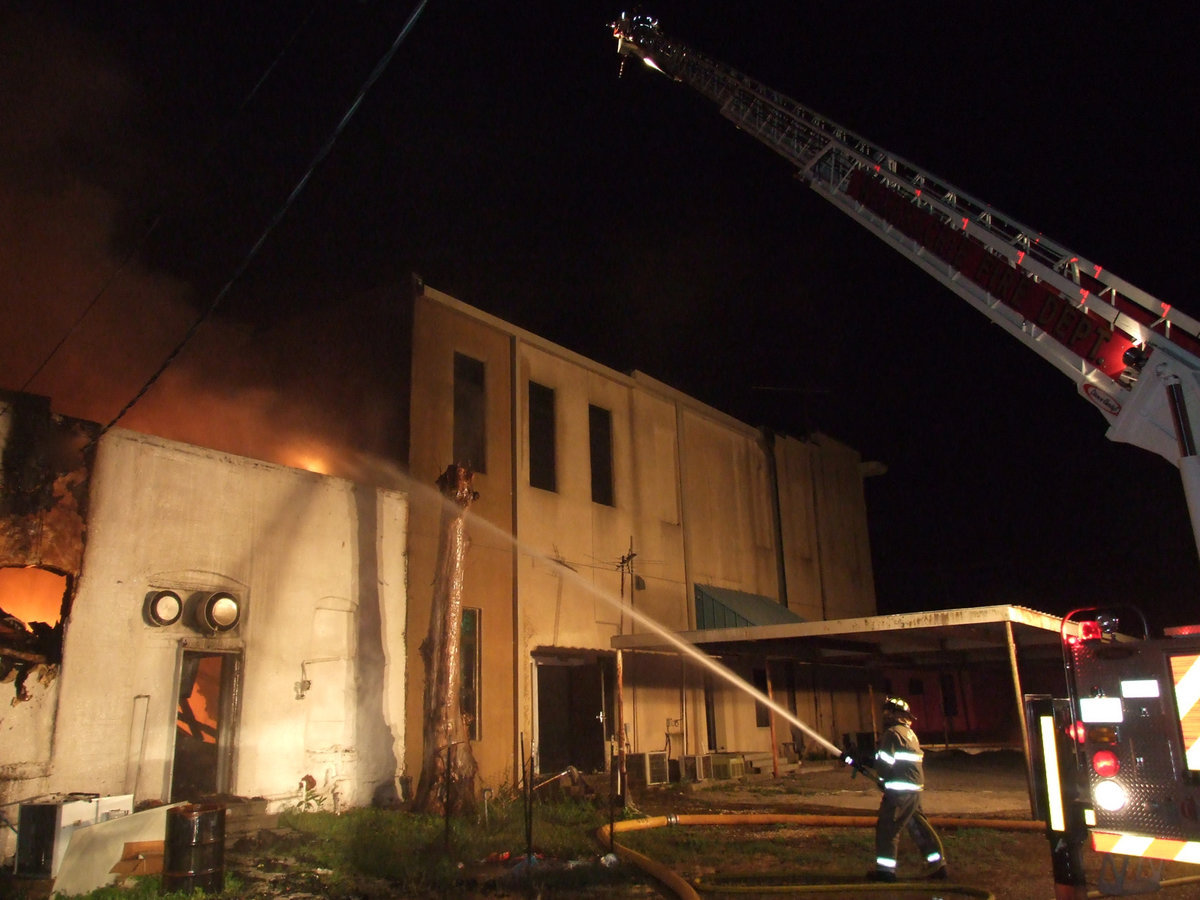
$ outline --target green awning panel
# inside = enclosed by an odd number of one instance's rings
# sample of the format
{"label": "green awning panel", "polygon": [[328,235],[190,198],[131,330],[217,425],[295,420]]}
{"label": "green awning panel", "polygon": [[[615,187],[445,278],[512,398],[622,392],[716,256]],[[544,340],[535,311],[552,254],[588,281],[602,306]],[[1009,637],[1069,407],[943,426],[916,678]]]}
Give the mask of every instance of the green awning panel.
{"label": "green awning panel", "polygon": [[695,588],[695,603],[697,630],[705,630],[752,626],[797,623],[805,620],[772,599],[761,595],[724,588],[697,584]]}

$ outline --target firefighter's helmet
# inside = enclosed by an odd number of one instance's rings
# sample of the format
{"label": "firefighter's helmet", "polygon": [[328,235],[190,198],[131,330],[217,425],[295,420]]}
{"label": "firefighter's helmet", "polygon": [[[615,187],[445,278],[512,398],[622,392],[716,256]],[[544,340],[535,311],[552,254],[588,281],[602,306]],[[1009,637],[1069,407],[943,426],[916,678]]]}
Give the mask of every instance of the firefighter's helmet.
{"label": "firefighter's helmet", "polygon": [[899,697],[889,696],[883,701],[883,711],[899,717],[910,719],[914,719],[909,704],[905,699]]}

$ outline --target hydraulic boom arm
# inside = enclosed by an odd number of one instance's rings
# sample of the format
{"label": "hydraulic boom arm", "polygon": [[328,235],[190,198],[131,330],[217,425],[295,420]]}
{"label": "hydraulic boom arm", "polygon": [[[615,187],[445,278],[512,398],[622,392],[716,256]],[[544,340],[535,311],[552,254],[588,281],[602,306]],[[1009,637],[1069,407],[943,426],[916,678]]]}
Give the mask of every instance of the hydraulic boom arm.
{"label": "hydraulic boom arm", "polygon": [[795,165],[806,184],[1070,377],[1080,393],[1108,420],[1108,438],[1133,444],[1165,457],[1180,469],[1197,546],[1200,551],[1200,458],[1190,420],[1200,421],[1200,323],[1094,263],[927,172],[842,127],[788,97],[664,34],[655,18],[622,15],[612,26],[620,55],[633,56],[711,99],[725,117]]}

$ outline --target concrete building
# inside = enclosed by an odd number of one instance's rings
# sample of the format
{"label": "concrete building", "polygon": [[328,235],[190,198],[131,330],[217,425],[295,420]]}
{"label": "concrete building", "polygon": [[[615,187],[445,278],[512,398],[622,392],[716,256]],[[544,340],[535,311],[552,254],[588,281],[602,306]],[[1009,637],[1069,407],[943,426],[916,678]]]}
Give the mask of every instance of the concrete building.
{"label": "concrete building", "polygon": [[[14,699],[0,704],[0,804],[71,793],[133,794],[134,802],[176,800],[220,793],[267,797],[284,805],[298,800],[305,776],[328,805],[362,805],[395,792],[398,763],[405,755],[404,724],[407,500],[399,493],[114,428],[93,444],[96,426],[55,417],[29,403],[0,405],[5,529],[0,534],[0,606],[21,620],[62,616],[57,638],[22,660],[10,628],[1,653]],[[58,594],[34,614],[22,607],[18,582],[5,579],[31,570],[58,580]]]}
{"label": "concrete building", "polygon": [[[803,441],[757,430],[640,373],[623,375],[419,284],[414,309],[409,471],[414,481],[429,484],[453,461],[469,463],[476,473],[465,590],[470,628],[463,659],[466,712],[473,718],[476,760],[484,783],[510,783],[524,754],[546,775],[572,765],[584,772],[605,769],[620,719],[628,752],[665,754],[675,764],[714,751],[772,751],[769,718],[751,698],[674,654],[637,653],[618,660],[613,638],[660,628],[681,631],[732,624],[869,616],[876,610],[867,533],[863,462],[854,450],[820,434]],[[427,601],[438,545],[436,496],[413,488],[411,497],[409,642],[410,700],[421,695],[419,640],[428,628]],[[849,733],[871,729],[866,677],[844,673],[815,682],[811,673],[773,665],[774,688],[791,704],[828,706],[827,718]],[[738,671],[749,683],[766,687],[766,662]],[[421,707],[410,701],[407,731],[419,732]],[[419,771],[421,749],[410,743],[406,769]]]}
{"label": "concrete building", "polygon": [[[305,778],[329,805],[361,805],[402,793],[420,772],[425,638],[440,535],[436,478],[454,461],[471,464],[479,497],[469,517],[462,650],[463,696],[482,788],[514,784],[524,755],[542,772],[605,770],[620,732],[627,750],[687,770],[709,752],[767,752],[791,741],[751,698],[674,653],[614,650],[614,641],[646,634],[870,616],[876,612],[863,491],[864,465],[855,451],[821,434],[802,440],[757,430],[642,373],[621,374],[419,284],[411,297],[372,295],[371,314],[406,338],[395,350],[411,373],[409,391],[384,418],[406,422],[408,450],[334,477],[291,467],[265,422],[261,445],[230,447],[214,427],[211,450],[179,439],[170,422],[204,432],[195,415],[165,417],[158,437],[53,414],[46,399],[4,394],[0,425],[0,605],[18,621],[0,624],[0,675],[16,702],[0,704],[0,805],[63,793],[133,794],[136,803],[230,793],[293,803]],[[856,670],[817,674],[796,660],[737,661],[737,674],[836,733],[870,730],[868,675]],[[366,380],[343,359],[335,369],[301,383],[304,403],[346,395],[337,377]],[[37,636],[21,631],[33,620],[47,623]],[[22,605],[35,592],[46,598],[39,607]]]}

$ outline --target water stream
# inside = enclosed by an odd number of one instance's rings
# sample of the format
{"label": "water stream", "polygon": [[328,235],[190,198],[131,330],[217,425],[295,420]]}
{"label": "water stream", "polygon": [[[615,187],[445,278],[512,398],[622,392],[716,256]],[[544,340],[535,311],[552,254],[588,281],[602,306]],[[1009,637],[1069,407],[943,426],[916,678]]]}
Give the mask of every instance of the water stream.
{"label": "water stream", "polygon": [[[502,528],[468,511],[467,516],[468,533],[473,529],[479,529],[512,546],[514,550],[550,564],[560,576],[634,620],[692,661],[765,706],[836,756],[841,757],[841,749],[791,712],[701,649],[651,617],[636,609],[622,597],[599,587],[560,561],[522,542]],[[418,493],[442,503],[449,503],[434,486],[420,483],[390,466],[392,478],[399,478],[406,484],[410,497]]]}

